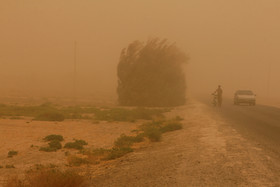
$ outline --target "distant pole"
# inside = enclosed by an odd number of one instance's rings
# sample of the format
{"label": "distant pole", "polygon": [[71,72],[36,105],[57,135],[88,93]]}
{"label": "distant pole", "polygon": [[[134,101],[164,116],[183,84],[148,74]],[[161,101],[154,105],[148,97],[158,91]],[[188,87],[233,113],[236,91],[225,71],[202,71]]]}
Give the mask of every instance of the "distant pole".
{"label": "distant pole", "polygon": [[73,83],[73,87],[74,101],[74,105],[76,105],[77,99],[77,41],[75,41],[74,44],[74,72]]}
{"label": "distant pole", "polygon": [[267,99],[269,99],[270,95],[270,89],[271,75],[271,62],[269,62],[269,66],[268,69],[269,67],[268,72],[267,87]]}

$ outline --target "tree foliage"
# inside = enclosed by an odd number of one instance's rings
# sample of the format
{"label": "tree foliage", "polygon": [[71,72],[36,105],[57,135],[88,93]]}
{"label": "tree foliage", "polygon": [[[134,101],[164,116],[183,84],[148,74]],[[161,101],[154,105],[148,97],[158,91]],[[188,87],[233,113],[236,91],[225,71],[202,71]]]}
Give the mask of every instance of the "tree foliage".
{"label": "tree foliage", "polygon": [[186,87],[185,74],[181,65],[188,60],[187,56],[177,48],[175,44],[170,44],[165,40],[161,40],[156,38],[147,41],[145,44],[138,41],[131,43],[127,48],[122,50],[118,66],[118,90],[117,88],[119,104],[127,106],[177,106],[185,103]]}

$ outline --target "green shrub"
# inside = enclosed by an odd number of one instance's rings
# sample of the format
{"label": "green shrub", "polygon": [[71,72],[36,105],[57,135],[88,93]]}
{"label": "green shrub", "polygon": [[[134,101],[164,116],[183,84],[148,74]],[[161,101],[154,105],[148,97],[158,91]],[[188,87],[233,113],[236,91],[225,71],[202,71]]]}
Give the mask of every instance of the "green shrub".
{"label": "green shrub", "polygon": [[96,156],[100,156],[104,155],[110,151],[107,149],[99,148],[97,149],[85,149],[80,151],[81,154],[88,155]]}
{"label": "green shrub", "polygon": [[110,150],[108,155],[106,155],[108,156],[103,159],[105,160],[111,160],[122,157],[123,156],[131,152],[133,152],[133,149],[129,147],[123,147],[121,148],[114,148]]}
{"label": "green shrub", "polygon": [[53,140],[48,143],[48,147],[42,147],[38,150],[42,151],[49,152],[54,152],[62,148],[62,146],[59,140]]}
{"label": "green shrub", "polygon": [[77,143],[81,145],[88,145],[88,143],[84,140],[76,140],[75,138],[75,143]]}
{"label": "green shrub", "polygon": [[55,140],[52,141],[48,143],[49,147],[53,148],[57,150],[62,148],[62,146],[60,142],[61,141]]}
{"label": "green shrub", "polygon": [[173,131],[182,129],[182,124],[180,122],[176,121],[170,121],[168,122],[161,127],[160,130],[162,133],[169,132],[169,131]]}
{"label": "green shrub", "polygon": [[152,127],[153,126],[146,128],[144,132],[145,136],[149,138],[152,142],[156,142],[161,140],[162,133],[161,132],[159,129],[160,128]]}
{"label": "green shrub", "polygon": [[16,151],[12,151],[14,150],[8,152],[8,157],[12,157],[18,154],[18,152]]}
{"label": "green shrub", "polygon": [[47,136],[42,140],[47,141],[63,141],[64,139],[62,135],[61,135],[52,134]]}
{"label": "green shrub", "polygon": [[140,142],[143,141],[144,136],[142,135],[144,134],[140,134],[136,136],[127,136],[123,134],[114,142],[115,147],[121,148],[124,147],[124,148],[129,147],[134,143],[136,142]]}
{"label": "green shrub", "polygon": [[64,145],[64,148],[75,149],[79,150],[83,149],[83,146],[88,144],[86,143],[88,142],[86,142],[83,140],[75,140],[75,142],[69,142]]}

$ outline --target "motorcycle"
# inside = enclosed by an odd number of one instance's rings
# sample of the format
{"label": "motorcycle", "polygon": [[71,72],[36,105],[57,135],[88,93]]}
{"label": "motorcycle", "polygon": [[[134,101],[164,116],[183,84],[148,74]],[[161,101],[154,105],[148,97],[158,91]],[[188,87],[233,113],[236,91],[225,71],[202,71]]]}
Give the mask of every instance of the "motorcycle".
{"label": "motorcycle", "polygon": [[212,93],[213,98],[212,103],[213,106],[216,107],[218,103],[218,97],[216,93]]}

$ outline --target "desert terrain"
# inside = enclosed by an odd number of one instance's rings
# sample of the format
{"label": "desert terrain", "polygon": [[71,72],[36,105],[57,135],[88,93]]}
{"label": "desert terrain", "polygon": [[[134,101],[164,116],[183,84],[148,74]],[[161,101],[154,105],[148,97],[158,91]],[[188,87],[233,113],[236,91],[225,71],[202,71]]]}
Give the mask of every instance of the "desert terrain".
{"label": "desert terrain", "polygon": [[[176,131],[165,133],[159,142],[146,141],[137,146],[134,151],[114,160],[104,161],[100,163],[77,166],[68,166],[66,152],[72,152],[64,148],[55,152],[43,152],[38,149],[46,144],[42,139],[49,134],[61,134],[64,138],[64,143],[76,139],[83,139],[89,143],[85,147],[104,148],[110,148],[114,146],[114,141],[122,134],[131,135],[145,121],[141,120],[134,122],[113,122],[85,120],[66,120],[62,122],[50,122],[34,121],[29,118],[17,119],[0,119],[0,139],[1,144],[0,165],[4,167],[0,169],[1,182],[2,186],[7,178],[14,175],[23,176],[25,171],[40,165],[51,165],[59,169],[71,168],[86,176],[88,181],[88,186],[280,186],[279,170],[280,164],[276,157],[271,157],[263,148],[241,134],[231,126],[227,120],[223,118],[219,111],[195,100],[191,100],[184,106],[174,108],[169,112],[165,113],[166,118],[172,118],[176,116],[182,117],[183,129]],[[15,150],[19,153],[12,157],[7,157],[9,151]],[[13,165],[15,168],[5,168],[6,165]]]}

